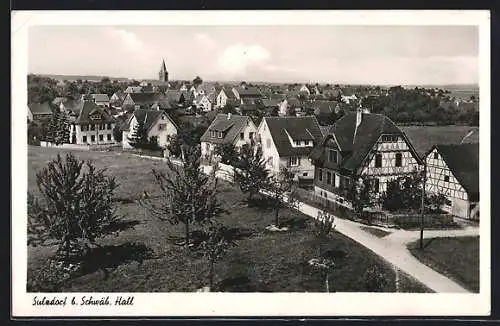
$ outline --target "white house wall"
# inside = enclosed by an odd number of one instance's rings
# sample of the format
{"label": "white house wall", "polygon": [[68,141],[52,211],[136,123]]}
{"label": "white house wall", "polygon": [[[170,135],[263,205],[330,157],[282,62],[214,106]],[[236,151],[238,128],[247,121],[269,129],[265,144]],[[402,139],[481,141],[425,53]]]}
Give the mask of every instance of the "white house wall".
{"label": "white house wall", "polygon": [[258,133],[261,144],[263,156],[266,161],[266,166],[270,171],[275,173],[279,172],[280,162],[280,158],[265,119],[263,119],[258,129]]}
{"label": "white house wall", "polygon": [[[177,134],[177,130],[174,124],[164,115],[163,116],[164,119],[158,119],[148,132],[148,139],[152,137],[157,137],[159,147],[166,147],[169,142],[168,138]],[[123,148],[132,148],[128,142],[127,137],[137,124],[137,120],[134,115],[130,122],[129,129],[131,131],[124,131],[122,134],[122,144]],[[160,130],[160,125],[165,125],[164,130]]]}
{"label": "white house wall", "polygon": [[[469,218],[469,200],[467,192],[455,177],[438,151],[435,149],[426,156],[427,171],[426,176],[427,177],[426,184],[426,191],[432,193],[445,195],[451,202],[451,206],[444,206],[443,208],[450,213],[457,216],[465,218]],[[449,182],[444,181],[446,175],[449,179]],[[437,154],[437,158],[433,158],[435,154]]]}
{"label": "white house wall", "polygon": [[[76,138],[76,144],[80,145],[95,144],[110,144],[115,143],[113,132],[115,125],[114,123],[104,124],[106,129],[98,130],[99,124],[95,125],[95,130],[90,130],[90,125],[86,125],[87,130],[83,131],[81,125],[70,125],[70,142],[74,141],[73,140],[73,136],[77,137]],[[92,136],[94,136],[94,141],[92,140]],[[100,136],[102,136],[102,140],[100,140]]]}

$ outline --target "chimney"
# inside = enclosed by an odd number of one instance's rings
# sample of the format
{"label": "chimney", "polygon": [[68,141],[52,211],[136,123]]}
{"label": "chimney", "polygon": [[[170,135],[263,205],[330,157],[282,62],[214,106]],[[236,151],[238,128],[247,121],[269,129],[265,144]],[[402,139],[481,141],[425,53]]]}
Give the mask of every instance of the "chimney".
{"label": "chimney", "polygon": [[231,115],[230,111],[227,115],[227,119],[230,120],[231,119]]}
{"label": "chimney", "polygon": [[361,105],[360,105],[357,110],[356,115],[356,130],[360,124],[361,124],[362,120],[363,109],[362,109]]}
{"label": "chimney", "polygon": [[354,134],[353,139],[353,144],[354,144],[356,137],[357,130],[362,121],[362,117],[363,111],[361,104],[361,102],[358,108],[357,107],[356,118],[356,122]]}

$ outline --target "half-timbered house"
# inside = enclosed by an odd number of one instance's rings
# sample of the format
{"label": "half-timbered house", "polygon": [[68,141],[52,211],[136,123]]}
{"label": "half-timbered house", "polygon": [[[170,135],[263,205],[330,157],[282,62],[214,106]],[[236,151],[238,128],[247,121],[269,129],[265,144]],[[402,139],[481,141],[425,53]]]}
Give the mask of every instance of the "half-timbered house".
{"label": "half-timbered house", "polygon": [[479,219],[479,143],[474,143],[466,144],[466,143],[461,144],[436,145],[425,155],[426,169],[426,191],[430,193],[442,194],[446,197],[447,201],[443,209],[453,215],[463,218],[477,220]]}
{"label": "half-timbered house", "polygon": [[325,198],[342,203],[346,202],[347,192],[353,182],[357,182],[361,178],[370,179],[375,192],[379,194],[386,191],[387,181],[421,170],[423,162],[404,133],[396,126],[392,120],[382,114],[373,114],[358,108],[357,112],[349,112],[336,122],[311,153],[311,158],[315,167],[315,177],[314,184],[315,192]]}

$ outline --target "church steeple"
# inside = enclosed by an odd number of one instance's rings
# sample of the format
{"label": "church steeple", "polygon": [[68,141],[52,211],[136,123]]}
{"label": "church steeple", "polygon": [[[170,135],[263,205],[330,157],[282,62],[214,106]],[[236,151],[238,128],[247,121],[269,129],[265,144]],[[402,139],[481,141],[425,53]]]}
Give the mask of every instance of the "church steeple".
{"label": "church steeple", "polygon": [[159,80],[164,82],[168,82],[168,72],[166,68],[165,60],[163,58],[162,61],[161,67],[159,73]]}

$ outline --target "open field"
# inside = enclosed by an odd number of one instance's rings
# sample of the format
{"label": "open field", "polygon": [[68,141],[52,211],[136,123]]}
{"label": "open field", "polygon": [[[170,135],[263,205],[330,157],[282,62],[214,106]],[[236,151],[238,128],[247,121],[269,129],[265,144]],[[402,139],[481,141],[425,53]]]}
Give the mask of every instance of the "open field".
{"label": "open field", "polygon": [[[186,250],[173,244],[169,238],[182,235],[182,228],[155,219],[148,214],[147,210],[135,201],[145,190],[152,195],[158,194],[151,173],[152,168],[160,169],[165,163],[135,157],[125,153],[101,152],[72,152],[81,159],[92,159],[98,168],[108,168],[108,173],[115,176],[120,184],[116,195],[122,199],[116,210],[125,220],[118,236],[109,236],[99,241],[103,248],[100,253],[91,259],[83,275],[62,284],[56,291],[100,292],[105,291],[134,292],[146,292],[193,291],[207,284],[208,265],[205,260],[191,256]],[[264,228],[274,221],[272,212],[262,207],[249,207],[242,203],[243,197],[238,188],[226,183],[221,183],[220,200],[229,213],[221,217],[220,221],[232,229],[239,237],[238,246],[230,251],[216,266],[217,290],[232,292],[324,292],[324,278],[308,266],[307,261],[315,256],[316,250],[311,222],[308,217],[295,210],[282,210],[281,217],[292,229],[288,232],[267,233]],[[365,272],[369,267],[376,266],[383,272],[388,282],[382,289],[387,292],[395,292],[395,272],[390,265],[365,247],[338,233],[334,233],[327,244],[339,254],[336,267],[330,274],[330,288],[339,292],[354,292],[365,291]],[[35,172],[42,168],[59,153],[68,151],[48,148],[28,147],[28,186],[31,191],[36,189]],[[36,279],[55,250],[50,247],[28,247],[28,280]],[[400,292],[431,292],[427,288],[408,276],[400,273]],[[107,267],[108,274],[100,270],[102,266]]]}
{"label": "open field", "polygon": [[471,291],[479,292],[479,237],[458,237],[454,238],[434,238],[427,240],[423,252],[418,247],[418,241],[408,245],[408,248],[413,255],[426,265],[447,276]]}
{"label": "open field", "polygon": [[466,135],[470,132],[473,132],[463,141],[466,143],[479,143],[479,127],[461,126],[449,125],[451,126],[400,126],[401,130],[405,133],[416,150],[421,156],[431,149],[434,144],[459,144]]}

